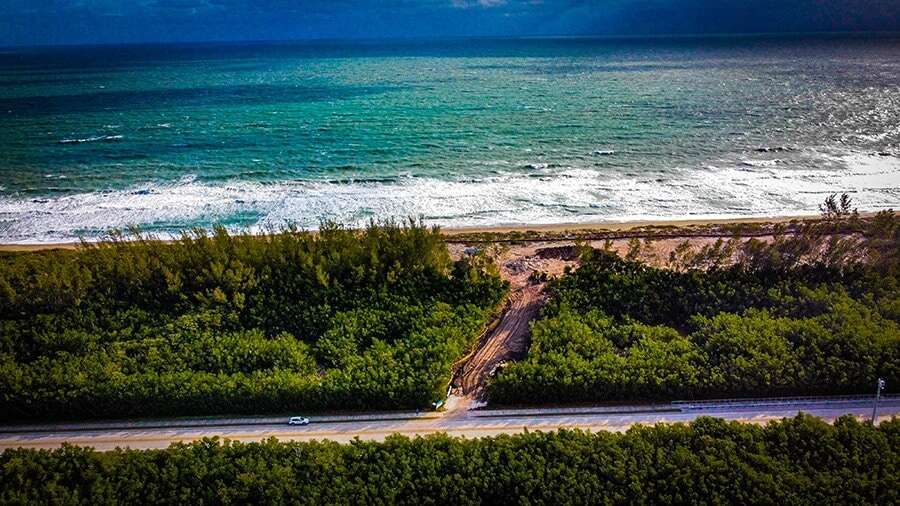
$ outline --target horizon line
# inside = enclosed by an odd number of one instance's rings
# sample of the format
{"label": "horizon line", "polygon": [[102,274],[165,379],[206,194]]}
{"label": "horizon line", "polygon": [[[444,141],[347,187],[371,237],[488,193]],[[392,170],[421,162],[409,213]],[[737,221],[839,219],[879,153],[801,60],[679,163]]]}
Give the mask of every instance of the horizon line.
{"label": "horizon line", "polygon": [[97,42],[45,44],[0,45],[0,51],[37,49],[96,48],[156,46],[165,46],[242,45],[331,43],[350,44],[427,42],[444,41],[505,40],[513,41],[518,40],[651,40],[679,39],[797,37],[829,36],[880,37],[900,36],[900,30],[825,31],[823,30],[781,32],[776,31],[760,32],[712,32],[641,34],[564,34],[542,35],[480,35],[367,37],[324,37],[265,39],[214,39],[190,41],[181,41]]}

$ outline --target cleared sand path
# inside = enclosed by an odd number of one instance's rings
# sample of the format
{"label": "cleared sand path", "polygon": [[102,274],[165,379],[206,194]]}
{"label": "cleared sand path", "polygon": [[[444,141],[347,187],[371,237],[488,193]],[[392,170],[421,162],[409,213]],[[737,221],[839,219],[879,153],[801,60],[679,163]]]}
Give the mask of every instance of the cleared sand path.
{"label": "cleared sand path", "polygon": [[498,366],[504,362],[523,358],[529,348],[530,324],[537,316],[547,299],[546,280],[561,275],[567,267],[574,267],[577,263],[577,256],[573,245],[555,246],[536,244],[529,246],[509,248],[498,253],[496,259],[502,277],[510,283],[510,290],[505,306],[497,321],[480,341],[478,347],[468,360],[457,371],[452,386],[452,394],[447,404],[447,410],[451,412],[468,409],[474,404],[482,404],[487,382]]}
{"label": "cleared sand path", "polygon": [[456,382],[461,395],[480,399],[487,380],[496,367],[502,362],[521,358],[527,351],[530,323],[536,316],[546,300],[544,292],[545,282],[512,289],[506,306],[496,326],[486,335],[477,351],[463,367]]}

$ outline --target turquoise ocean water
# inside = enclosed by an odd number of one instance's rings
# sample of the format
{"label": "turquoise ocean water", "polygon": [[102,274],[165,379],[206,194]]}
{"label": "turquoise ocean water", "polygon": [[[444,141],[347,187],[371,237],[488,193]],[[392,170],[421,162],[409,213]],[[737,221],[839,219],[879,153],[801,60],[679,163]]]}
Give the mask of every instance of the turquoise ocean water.
{"label": "turquoise ocean water", "polygon": [[0,242],[51,242],[102,236],[108,229],[133,225],[164,236],[185,228],[220,223],[234,229],[256,229],[293,223],[312,228],[325,218],[359,226],[374,217],[422,216],[428,223],[459,226],[811,214],[828,193],[849,191],[861,209],[900,207],[900,37],[821,37],[659,38],[650,40],[559,39],[97,47],[0,50]]}

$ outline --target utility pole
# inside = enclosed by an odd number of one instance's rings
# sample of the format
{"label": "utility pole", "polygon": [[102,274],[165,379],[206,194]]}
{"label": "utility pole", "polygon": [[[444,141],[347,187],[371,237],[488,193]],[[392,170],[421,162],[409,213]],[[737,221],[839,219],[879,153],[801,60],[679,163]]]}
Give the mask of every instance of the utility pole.
{"label": "utility pole", "polygon": [[881,392],[885,387],[885,380],[879,377],[876,384],[876,390],[874,402],[873,407],[873,412],[871,421],[872,425],[876,425],[878,403],[880,399]]}

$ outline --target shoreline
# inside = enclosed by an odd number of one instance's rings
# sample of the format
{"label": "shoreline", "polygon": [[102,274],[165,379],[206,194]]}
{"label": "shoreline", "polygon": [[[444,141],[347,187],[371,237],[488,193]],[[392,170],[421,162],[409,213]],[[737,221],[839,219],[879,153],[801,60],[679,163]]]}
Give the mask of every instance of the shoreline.
{"label": "shoreline", "polygon": [[[816,220],[820,218],[820,214],[816,214],[725,218],[683,218],[661,219],[645,219],[602,222],[572,222],[552,224],[536,224],[500,225],[442,228],[442,234],[449,236],[455,236],[467,234],[502,234],[514,232],[601,232],[605,231],[614,232],[641,229],[664,228],[683,228],[705,226],[740,224],[774,224]],[[875,212],[859,212],[860,216],[864,217],[876,214]]]}
{"label": "shoreline", "polygon": [[[646,230],[663,229],[671,233],[674,229],[685,229],[685,233],[698,228],[734,225],[772,225],[816,221],[820,219],[820,214],[797,215],[723,218],[684,218],[576,223],[500,225],[442,228],[441,232],[449,242],[465,242],[469,236],[487,236],[496,235],[498,241],[510,240],[501,236],[512,234],[531,234],[539,236],[547,234],[547,240],[554,240],[553,236],[567,233],[578,234],[628,232]],[[81,241],[42,243],[0,244],[0,252],[30,252],[52,250],[75,250],[81,246]],[[876,211],[860,211],[859,216],[864,218],[874,216]],[[163,243],[172,242],[176,239],[158,239]],[[91,244],[100,241],[86,241]],[[562,236],[556,240],[565,240]]]}

